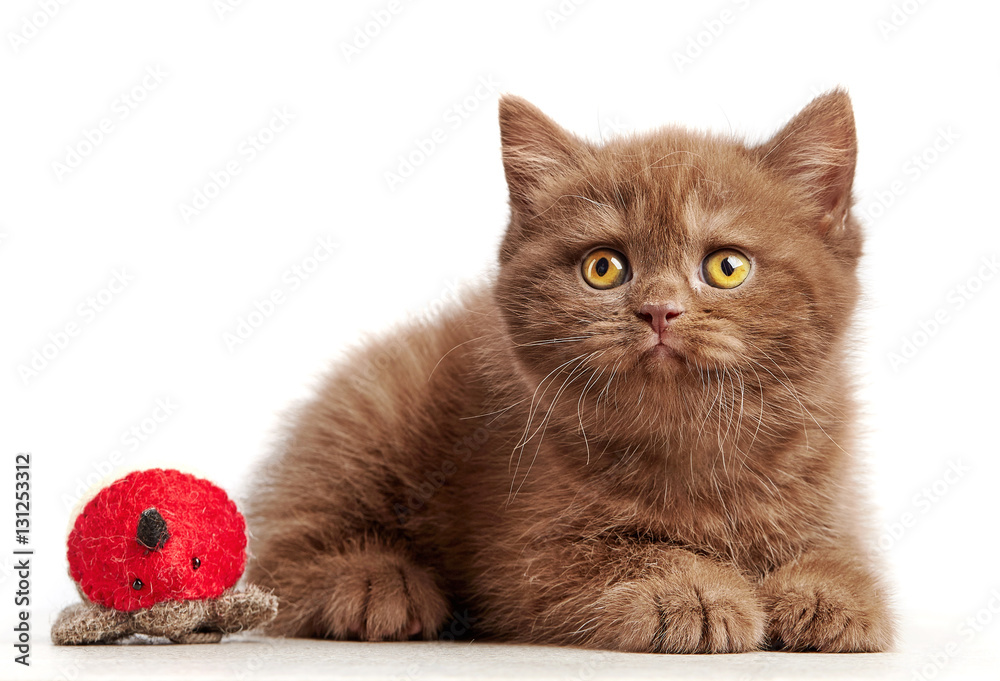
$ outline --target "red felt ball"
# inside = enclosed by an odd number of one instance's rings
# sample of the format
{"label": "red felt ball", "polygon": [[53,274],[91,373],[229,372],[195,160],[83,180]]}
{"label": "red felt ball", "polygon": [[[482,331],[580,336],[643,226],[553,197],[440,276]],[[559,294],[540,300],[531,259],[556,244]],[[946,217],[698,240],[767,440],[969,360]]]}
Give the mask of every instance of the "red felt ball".
{"label": "red felt ball", "polygon": [[176,470],[152,469],[131,473],[101,490],[85,507],[77,519],[68,539],[68,557],[71,575],[86,596],[93,602],[122,611],[134,611],[167,600],[191,600],[215,598],[238,581],[245,567],[247,542],[245,521],[235,504],[222,489],[208,481]]}

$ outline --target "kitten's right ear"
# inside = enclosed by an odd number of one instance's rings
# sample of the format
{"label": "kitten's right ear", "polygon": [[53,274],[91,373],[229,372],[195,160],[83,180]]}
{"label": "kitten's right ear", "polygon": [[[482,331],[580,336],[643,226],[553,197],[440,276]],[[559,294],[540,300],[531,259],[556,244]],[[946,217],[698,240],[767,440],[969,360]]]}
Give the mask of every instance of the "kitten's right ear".
{"label": "kitten's right ear", "polygon": [[505,95],[499,101],[499,119],[504,167],[512,204],[515,209],[530,216],[536,213],[536,199],[540,191],[568,168],[576,165],[575,159],[583,150],[583,144],[553,121],[533,105],[520,97]]}
{"label": "kitten's right ear", "polygon": [[852,203],[851,191],[857,158],[857,142],[851,100],[844,89],[836,89],[816,98],[800,112],[770,140],[756,148],[760,164],[771,169],[782,177],[804,189],[812,201],[827,213],[818,228],[825,237],[835,237],[847,227],[844,221]]}

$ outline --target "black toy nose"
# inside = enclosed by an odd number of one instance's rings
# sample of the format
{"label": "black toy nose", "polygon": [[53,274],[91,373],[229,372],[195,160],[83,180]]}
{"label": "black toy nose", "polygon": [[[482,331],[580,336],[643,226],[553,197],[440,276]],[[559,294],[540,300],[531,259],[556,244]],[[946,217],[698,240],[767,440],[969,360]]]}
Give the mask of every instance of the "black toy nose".
{"label": "black toy nose", "polygon": [[170,538],[166,521],[156,508],[149,508],[142,512],[139,519],[136,534],[137,541],[146,548],[153,551],[161,549]]}

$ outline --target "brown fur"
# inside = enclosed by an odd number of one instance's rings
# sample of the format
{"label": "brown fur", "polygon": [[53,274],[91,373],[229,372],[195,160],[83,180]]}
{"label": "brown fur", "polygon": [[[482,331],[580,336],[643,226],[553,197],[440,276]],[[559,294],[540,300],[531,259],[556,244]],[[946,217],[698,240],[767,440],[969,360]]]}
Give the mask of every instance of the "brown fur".
{"label": "brown fur", "polygon": [[[861,550],[862,522],[854,466],[852,383],[844,360],[858,291],[859,226],[849,212],[857,142],[848,95],[837,90],[815,100],[771,140],[759,146],[672,128],[596,146],[568,134],[526,101],[508,96],[500,102],[500,126],[512,213],[494,277],[436,320],[415,322],[361,349],[328,376],[313,399],[299,409],[281,451],[261,469],[248,516],[253,535],[250,580],[273,588],[282,601],[273,631],[288,635],[377,640],[437,636],[452,612],[467,612],[477,636],[647,652],[736,652],[770,646],[794,650],[879,651],[891,646],[894,628],[883,585]],[[754,260],[750,278],[738,289],[714,289],[698,279],[703,256],[726,245],[738,248]],[[608,290],[591,289],[580,276],[580,260],[597,245],[626,253],[635,274],[627,284]],[[670,323],[671,352],[648,353],[655,335],[637,310],[645,303],[669,303],[685,310]]]}

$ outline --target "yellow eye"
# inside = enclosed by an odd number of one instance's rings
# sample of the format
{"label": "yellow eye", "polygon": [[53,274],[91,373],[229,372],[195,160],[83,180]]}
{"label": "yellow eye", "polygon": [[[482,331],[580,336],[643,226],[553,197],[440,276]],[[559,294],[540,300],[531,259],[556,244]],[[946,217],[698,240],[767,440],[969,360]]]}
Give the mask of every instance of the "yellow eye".
{"label": "yellow eye", "polygon": [[609,289],[619,286],[628,280],[628,264],[624,255],[617,251],[605,248],[601,248],[589,253],[582,261],[582,273],[585,280],[591,287],[598,289]]}
{"label": "yellow eye", "polygon": [[713,252],[706,257],[702,264],[702,272],[705,282],[716,288],[729,289],[735,288],[744,282],[748,276],[751,268],[750,259],[745,255],[737,250],[726,248]]}

